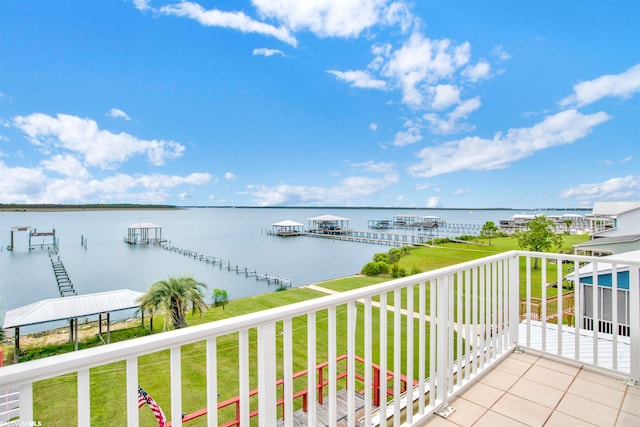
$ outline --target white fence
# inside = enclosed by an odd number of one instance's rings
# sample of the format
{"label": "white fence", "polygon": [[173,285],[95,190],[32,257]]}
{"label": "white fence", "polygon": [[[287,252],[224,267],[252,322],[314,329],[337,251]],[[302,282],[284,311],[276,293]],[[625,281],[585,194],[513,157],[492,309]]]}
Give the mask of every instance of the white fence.
{"label": "white fence", "polygon": [[[595,332],[583,330],[581,296],[576,285],[574,313],[557,312],[557,319],[570,318],[568,324],[547,322],[547,312],[538,321],[531,319],[530,306],[533,293],[546,301],[550,283],[563,284],[565,276],[587,263],[600,261],[596,258],[514,251],[355,290],[229,319],[0,368],[0,385],[19,389],[21,423],[45,423],[36,403],[48,398],[38,381],[70,374],[76,393],[53,396],[72,408],[67,425],[101,425],[95,418],[105,405],[121,404],[108,420],[114,425],[140,426],[141,415],[137,403],[138,383],[163,407],[173,426],[190,425],[195,416],[200,425],[258,426],[294,425],[294,410],[306,408],[306,425],[317,425],[324,410],[331,426],[341,417],[337,391],[347,389],[346,419],[349,426],[384,424],[384,420],[393,425],[417,425],[435,412],[447,410],[449,399],[518,345],[612,370],[637,383],[640,365],[639,263],[606,260],[616,279],[618,271],[629,270],[630,304],[630,337]],[[121,380],[108,382],[110,389],[104,390],[105,371]],[[601,278],[597,263],[591,275],[594,284]],[[528,309],[521,317],[519,312],[521,295]],[[150,367],[150,354],[164,361]],[[541,258],[539,269],[532,268],[534,257]],[[362,408],[356,407],[359,394],[365,399]],[[231,382],[234,396],[225,395]],[[564,310],[560,294],[558,311]],[[600,304],[594,291],[593,304]]]}

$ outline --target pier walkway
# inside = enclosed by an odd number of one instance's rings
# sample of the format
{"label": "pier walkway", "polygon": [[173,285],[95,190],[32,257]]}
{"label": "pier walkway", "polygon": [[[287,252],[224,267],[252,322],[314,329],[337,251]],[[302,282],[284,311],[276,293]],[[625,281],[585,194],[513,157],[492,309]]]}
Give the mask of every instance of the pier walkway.
{"label": "pier walkway", "polygon": [[246,267],[241,267],[237,265],[232,265],[230,261],[198,253],[198,252],[182,248],[168,244],[162,244],[161,248],[193,259],[214,266],[218,265],[220,270],[225,269],[230,272],[232,271],[239,275],[242,274],[247,278],[254,277],[258,280],[265,280],[269,284],[273,283],[284,287],[288,287],[292,286],[292,280],[284,277],[271,275],[267,273],[258,273],[257,270],[251,271]]}
{"label": "pier walkway", "polygon": [[63,263],[62,263],[55,247],[49,247],[48,251],[52,267],[57,283],[60,295],[62,297],[74,295],[77,295],[77,293]]}

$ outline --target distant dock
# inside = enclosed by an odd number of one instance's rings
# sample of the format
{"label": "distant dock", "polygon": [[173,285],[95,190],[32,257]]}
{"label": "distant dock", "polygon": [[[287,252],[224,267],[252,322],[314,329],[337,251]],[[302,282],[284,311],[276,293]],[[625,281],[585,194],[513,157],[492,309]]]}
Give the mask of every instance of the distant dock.
{"label": "distant dock", "polygon": [[241,267],[237,265],[232,265],[231,261],[202,254],[191,250],[185,249],[165,243],[160,246],[161,248],[193,259],[214,266],[218,265],[220,270],[225,269],[230,272],[232,271],[239,275],[241,274],[248,278],[250,277],[254,277],[258,280],[265,280],[269,284],[273,283],[283,287],[292,287],[292,280],[290,279],[279,276],[271,275],[267,273],[258,273],[256,269],[252,271],[245,267]]}

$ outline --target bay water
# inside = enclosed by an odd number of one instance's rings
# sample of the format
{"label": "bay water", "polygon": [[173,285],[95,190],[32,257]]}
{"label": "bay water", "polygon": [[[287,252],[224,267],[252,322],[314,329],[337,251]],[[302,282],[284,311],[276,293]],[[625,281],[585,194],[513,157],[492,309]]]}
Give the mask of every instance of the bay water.
{"label": "bay water", "polygon": [[[390,247],[373,244],[304,237],[279,237],[268,235],[264,230],[271,230],[273,223],[288,219],[301,223],[308,229],[308,218],[328,214],[349,218],[349,228],[366,232],[369,219],[390,219],[395,215],[438,216],[449,223],[478,224],[508,218],[517,213],[550,213],[542,211],[486,210],[433,210],[318,208],[189,208],[169,210],[105,210],[34,212],[0,212],[0,319],[4,319],[4,313],[8,310],[41,300],[60,296],[47,250],[38,248],[27,251],[27,232],[15,232],[14,251],[7,251],[12,227],[29,226],[41,232],[55,230],[59,243],[58,255],[63,263],[78,294],[84,294],[129,288],[144,293],[155,281],[174,276],[189,275],[207,285],[207,302],[211,301],[213,288],[226,289],[230,300],[277,290],[278,285],[227,270],[226,266],[212,265],[151,245],[130,245],[123,242],[129,225],[142,222],[152,222],[162,227],[162,236],[174,246],[217,258],[243,269],[290,279],[295,287],[358,273],[375,253],[388,251]],[[24,330],[29,331],[51,328],[48,324]],[[562,213],[586,213],[567,211]],[[31,243],[38,243],[37,237]]]}

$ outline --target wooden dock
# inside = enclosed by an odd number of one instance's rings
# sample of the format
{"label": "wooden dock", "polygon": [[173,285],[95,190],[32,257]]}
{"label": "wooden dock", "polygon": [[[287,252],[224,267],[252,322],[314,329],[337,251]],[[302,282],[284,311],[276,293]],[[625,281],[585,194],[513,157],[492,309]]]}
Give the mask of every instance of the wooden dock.
{"label": "wooden dock", "polygon": [[77,295],[77,293],[69,276],[64,265],[61,260],[55,247],[50,247],[48,251],[52,267],[56,280],[59,291],[61,297]]}
{"label": "wooden dock", "polygon": [[241,274],[248,278],[250,277],[254,277],[258,280],[265,280],[269,284],[273,283],[282,287],[288,287],[292,286],[292,280],[284,277],[271,275],[267,273],[258,273],[257,270],[250,271],[247,267],[241,267],[238,265],[232,265],[231,261],[202,254],[191,250],[185,249],[165,243],[160,246],[164,249],[176,253],[213,266],[219,266],[219,270],[225,269],[230,272],[234,272],[239,275]]}

